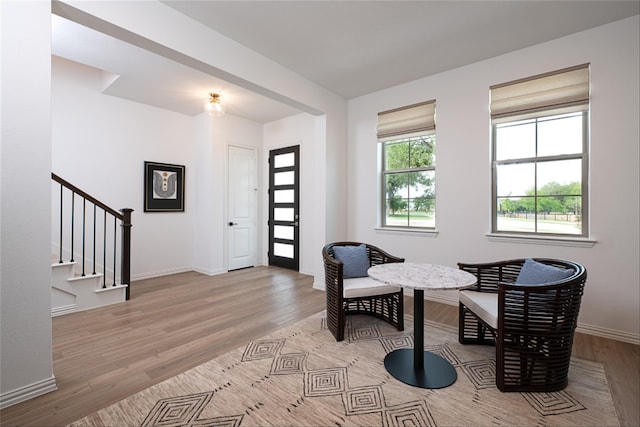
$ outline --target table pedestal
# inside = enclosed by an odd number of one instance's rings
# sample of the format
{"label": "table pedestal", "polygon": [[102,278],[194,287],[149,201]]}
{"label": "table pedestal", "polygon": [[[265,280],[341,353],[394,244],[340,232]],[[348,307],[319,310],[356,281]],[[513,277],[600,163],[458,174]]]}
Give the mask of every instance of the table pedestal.
{"label": "table pedestal", "polygon": [[424,351],[424,291],[420,289],[414,289],[414,349],[398,349],[386,355],[384,362],[385,367],[389,373],[397,379],[407,384],[422,388],[434,389],[447,387],[456,381],[457,375],[455,368],[445,359],[433,353]]}

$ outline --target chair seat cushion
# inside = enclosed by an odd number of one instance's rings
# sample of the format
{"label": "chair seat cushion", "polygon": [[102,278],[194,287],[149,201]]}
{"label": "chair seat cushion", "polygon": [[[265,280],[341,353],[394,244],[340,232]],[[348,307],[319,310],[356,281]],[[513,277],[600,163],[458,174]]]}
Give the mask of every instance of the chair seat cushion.
{"label": "chair seat cushion", "polygon": [[498,294],[496,293],[471,291],[469,290],[464,290],[459,292],[459,301],[468,308],[487,324],[494,329],[497,329],[498,325]]}
{"label": "chair seat cushion", "polygon": [[400,292],[400,287],[391,286],[375,280],[369,277],[362,277],[358,278],[343,279],[343,298],[351,298],[381,295],[391,293]]}

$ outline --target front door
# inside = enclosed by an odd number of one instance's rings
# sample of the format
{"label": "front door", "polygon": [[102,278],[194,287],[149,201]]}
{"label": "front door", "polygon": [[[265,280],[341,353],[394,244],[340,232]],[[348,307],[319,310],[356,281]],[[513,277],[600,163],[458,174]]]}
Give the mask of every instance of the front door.
{"label": "front door", "polygon": [[272,150],[269,153],[269,265],[278,266],[298,271],[299,265],[299,145],[285,148]]}
{"label": "front door", "polygon": [[257,161],[256,150],[252,148],[243,148],[229,145],[228,199],[228,270],[232,270],[255,266],[257,257],[256,253],[257,239],[256,235],[257,227]]}

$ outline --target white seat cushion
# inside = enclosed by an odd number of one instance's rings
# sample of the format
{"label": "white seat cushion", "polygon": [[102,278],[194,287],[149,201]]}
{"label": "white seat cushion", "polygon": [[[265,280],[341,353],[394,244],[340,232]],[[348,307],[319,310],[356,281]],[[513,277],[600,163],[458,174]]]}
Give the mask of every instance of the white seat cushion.
{"label": "white seat cushion", "polygon": [[399,287],[391,286],[375,280],[369,277],[361,277],[359,278],[355,278],[343,279],[343,297],[348,298],[352,298],[379,295],[390,293],[399,292],[400,288]]}
{"label": "white seat cushion", "polygon": [[459,301],[467,307],[481,319],[495,330],[498,326],[498,293],[481,292],[466,290],[459,292]]}

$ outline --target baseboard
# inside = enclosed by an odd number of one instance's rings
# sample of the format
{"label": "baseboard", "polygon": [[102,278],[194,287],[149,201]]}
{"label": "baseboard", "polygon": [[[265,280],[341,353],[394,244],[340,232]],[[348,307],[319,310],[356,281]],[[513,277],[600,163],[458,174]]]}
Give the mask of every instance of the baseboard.
{"label": "baseboard", "polygon": [[2,409],[56,390],[58,390],[54,375],[49,378],[0,395],[0,409]]}
{"label": "baseboard", "polygon": [[148,272],[134,275],[131,276],[131,281],[147,279],[165,276],[173,274],[184,273],[184,272],[193,271],[193,268],[189,267],[185,267],[183,268],[169,269],[165,270]]}
{"label": "baseboard", "polygon": [[326,289],[325,283],[323,281],[315,280],[314,280],[312,288],[315,289],[323,291],[327,290]]}
{"label": "baseboard", "polygon": [[77,309],[75,304],[70,305],[52,308],[51,312],[51,316],[54,317],[58,316],[75,312]]}
{"label": "baseboard", "polygon": [[[457,294],[455,297],[443,295],[431,294],[425,294],[424,299],[427,300],[448,305],[454,306],[458,306],[458,303],[459,305]],[[412,292],[407,295],[413,296]]]}
{"label": "baseboard", "polygon": [[576,329],[576,332],[582,333],[590,335],[597,336],[618,341],[626,342],[632,344],[636,345],[640,345],[640,335],[601,327],[592,325],[583,324],[579,323]]}
{"label": "baseboard", "polygon": [[222,274],[227,272],[227,270],[222,269],[218,269],[214,270],[202,268],[195,266],[191,270],[208,276],[212,276]]}

